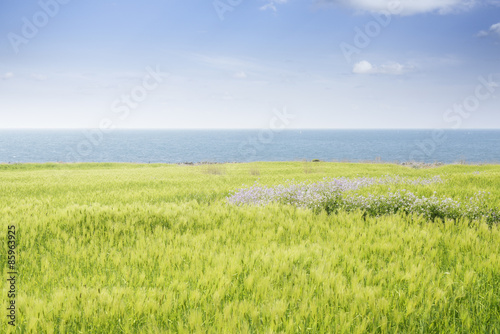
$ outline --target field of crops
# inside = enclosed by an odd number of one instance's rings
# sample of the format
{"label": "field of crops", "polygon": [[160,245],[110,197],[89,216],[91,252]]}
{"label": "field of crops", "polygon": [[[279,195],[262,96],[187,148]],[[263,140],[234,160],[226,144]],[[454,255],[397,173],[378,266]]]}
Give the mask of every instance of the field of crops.
{"label": "field of crops", "polygon": [[[289,162],[184,166],[172,165],[108,164],[50,164],[0,165],[0,219],[2,230],[2,311],[0,333],[280,333],[500,333],[500,225],[495,218],[500,206],[500,165],[477,166],[457,165],[418,169],[389,164],[368,164]],[[15,327],[8,324],[9,301],[8,226],[16,226]],[[319,197],[311,189],[320,189],[322,194],[333,186],[342,191],[342,197],[335,197],[335,208],[315,204]]]}

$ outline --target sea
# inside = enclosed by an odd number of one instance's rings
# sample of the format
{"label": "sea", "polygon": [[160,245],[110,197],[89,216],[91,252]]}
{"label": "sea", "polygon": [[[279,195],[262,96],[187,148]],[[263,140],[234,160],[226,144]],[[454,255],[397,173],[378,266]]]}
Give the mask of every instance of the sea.
{"label": "sea", "polygon": [[191,163],[210,162],[215,163],[265,161],[298,161],[318,159],[323,161],[354,162],[376,161],[401,163],[413,161],[429,163],[500,163],[500,130],[445,130],[433,129],[411,130],[333,130],[290,129],[280,131],[276,129],[248,130],[109,130],[105,132],[99,129],[47,130],[22,129],[0,130],[0,163],[93,162],[168,163]]}

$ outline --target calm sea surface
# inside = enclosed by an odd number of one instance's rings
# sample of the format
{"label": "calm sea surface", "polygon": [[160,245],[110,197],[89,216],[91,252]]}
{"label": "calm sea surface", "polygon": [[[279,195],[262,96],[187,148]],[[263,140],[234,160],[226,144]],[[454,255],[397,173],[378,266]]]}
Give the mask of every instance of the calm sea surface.
{"label": "calm sea surface", "polygon": [[280,132],[273,132],[269,130],[116,130],[106,133],[95,130],[0,130],[0,163],[29,162],[127,162],[162,163],[203,162],[287,161],[319,159],[327,161],[359,161],[379,159],[390,162],[418,161],[451,163],[463,160],[467,162],[500,162],[500,130],[447,130],[440,135],[433,130],[284,130]]}

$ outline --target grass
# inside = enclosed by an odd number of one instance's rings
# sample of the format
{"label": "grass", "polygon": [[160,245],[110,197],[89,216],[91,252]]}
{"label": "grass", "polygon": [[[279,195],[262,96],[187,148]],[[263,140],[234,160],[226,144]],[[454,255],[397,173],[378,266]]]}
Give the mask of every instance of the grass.
{"label": "grass", "polygon": [[[500,333],[500,227],[481,221],[471,222],[465,219],[432,222],[421,216],[400,214],[366,217],[362,211],[340,211],[335,214],[275,203],[264,206],[233,206],[225,199],[238,189],[252,186],[257,181],[260,185],[277,186],[289,180],[315,182],[327,177],[378,177],[396,175],[411,179],[440,176],[444,182],[424,185],[391,185],[392,190],[406,189],[420,196],[438,195],[463,200],[481,191],[489,192],[488,205],[500,208],[500,165],[450,165],[437,168],[416,169],[390,164],[355,164],[314,162],[314,174],[300,162],[228,164],[211,168],[203,165],[195,166],[123,164],[41,164],[0,165],[0,218],[4,239],[1,255],[6,280],[7,225],[16,225],[18,233],[17,327],[13,330],[5,318],[0,323],[0,332],[35,333],[222,333],[333,333],[390,333],[399,332]],[[360,194],[383,194],[389,185],[375,185],[358,190]],[[6,310],[8,287],[2,284],[2,308]]]}
{"label": "grass", "polygon": [[207,174],[218,175],[222,175],[226,173],[225,167],[223,165],[215,164],[206,164],[204,168],[204,172]]}

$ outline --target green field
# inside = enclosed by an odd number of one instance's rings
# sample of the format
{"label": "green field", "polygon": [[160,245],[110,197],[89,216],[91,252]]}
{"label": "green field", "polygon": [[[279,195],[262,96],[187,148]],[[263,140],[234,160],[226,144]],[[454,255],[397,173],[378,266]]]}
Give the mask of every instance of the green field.
{"label": "green field", "polygon": [[[390,164],[367,164],[290,162],[185,166],[156,164],[41,164],[0,165],[0,217],[2,229],[2,318],[0,332],[37,333],[361,333],[500,333],[500,224],[463,219],[430,221],[421,216],[400,213],[378,217],[365,215],[362,211],[328,213],[277,203],[262,206],[229,204],[225,199],[237,189],[259,184],[272,186],[282,184],[289,180],[314,182],[327,177],[376,177],[396,175],[410,179],[440,175],[443,182],[426,185],[376,185],[358,190],[363,194],[384,194],[391,189],[404,188],[423,196],[436,195],[464,201],[481,191],[489,192],[487,205],[500,209],[500,165],[449,165],[437,168],[417,169]],[[7,230],[10,225],[16,226],[16,327],[9,326],[7,316],[8,303]]]}

